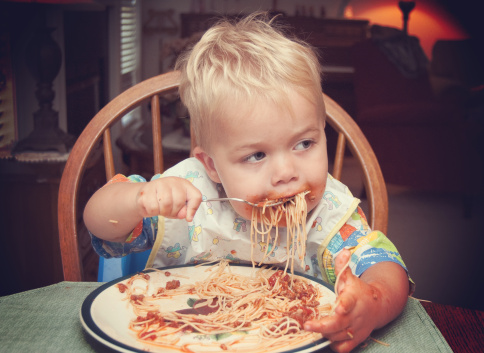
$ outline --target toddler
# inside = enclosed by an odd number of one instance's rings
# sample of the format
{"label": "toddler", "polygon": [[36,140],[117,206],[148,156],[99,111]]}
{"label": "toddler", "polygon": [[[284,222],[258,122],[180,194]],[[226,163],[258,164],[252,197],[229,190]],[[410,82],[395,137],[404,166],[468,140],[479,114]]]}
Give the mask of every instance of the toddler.
{"label": "toddler", "polygon": [[92,196],[84,210],[84,220],[92,236],[93,246],[101,256],[110,257],[153,248],[156,255],[154,267],[209,261],[225,258],[237,262],[262,261],[283,266],[288,260],[285,223],[279,224],[279,241],[274,244],[260,241],[252,248],[250,236],[252,207],[240,202],[202,202],[206,199],[227,196],[258,202],[262,200],[286,197],[307,191],[306,251],[303,263],[294,261],[295,270],[309,274],[334,284],[337,275],[349,260],[349,267],[340,275],[338,304],[334,314],[321,320],[305,322],[305,330],[319,332],[331,341],[331,348],[336,351],[349,351],[368,338],[371,332],[393,320],[404,308],[409,290],[409,280],[404,263],[392,243],[380,232],[371,230],[358,203],[345,186],[328,174],[325,128],[325,109],[321,89],[321,70],[317,56],[310,46],[298,40],[289,38],[262,14],[254,14],[236,22],[222,21],[207,31],[199,42],[178,60],[176,68],[181,71],[180,98],[188,109],[197,144],[193,157],[185,160],[148,182],[138,176],[117,176]]}

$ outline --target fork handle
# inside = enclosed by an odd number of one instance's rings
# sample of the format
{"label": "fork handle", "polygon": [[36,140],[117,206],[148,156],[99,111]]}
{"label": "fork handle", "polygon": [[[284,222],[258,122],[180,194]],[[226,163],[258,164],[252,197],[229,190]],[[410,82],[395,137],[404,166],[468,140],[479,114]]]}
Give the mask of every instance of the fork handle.
{"label": "fork handle", "polygon": [[211,198],[209,199],[203,200],[203,202],[220,201],[231,201],[229,200],[244,202],[246,201],[241,199],[235,198]]}

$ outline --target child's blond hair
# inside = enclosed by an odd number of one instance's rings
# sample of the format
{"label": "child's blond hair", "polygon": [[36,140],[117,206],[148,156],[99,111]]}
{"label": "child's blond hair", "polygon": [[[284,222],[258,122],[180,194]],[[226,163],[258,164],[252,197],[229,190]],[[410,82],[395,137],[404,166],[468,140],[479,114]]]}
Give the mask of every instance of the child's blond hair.
{"label": "child's blond hair", "polygon": [[321,110],[321,116],[324,117],[324,107],[321,88],[321,68],[316,53],[308,44],[296,39],[290,39],[279,29],[274,26],[273,20],[269,20],[266,13],[255,13],[235,22],[227,20],[221,21],[207,31],[196,45],[177,60],[176,68],[182,72],[179,91],[181,99],[188,109],[197,144],[207,150],[216,124],[216,118],[224,117],[224,110],[242,102],[244,106],[256,108],[256,102],[267,100],[280,104],[287,104],[289,95],[295,91],[302,95]]}

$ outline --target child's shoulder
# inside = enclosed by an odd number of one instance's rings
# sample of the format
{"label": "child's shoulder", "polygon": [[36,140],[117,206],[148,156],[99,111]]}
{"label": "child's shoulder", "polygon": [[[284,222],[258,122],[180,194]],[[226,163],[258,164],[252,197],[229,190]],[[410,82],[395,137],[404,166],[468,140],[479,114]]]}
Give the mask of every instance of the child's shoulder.
{"label": "child's shoulder", "polygon": [[340,192],[347,195],[352,197],[353,196],[351,192],[347,186],[340,181],[336,179],[330,174],[328,173],[327,181],[326,186],[326,191],[333,191]]}
{"label": "child's shoulder", "polygon": [[186,177],[190,178],[202,176],[204,177],[208,177],[202,163],[197,159],[193,157],[183,160],[166,170],[163,174],[163,176],[171,176]]}
{"label": "child's shoulder", "polygon": [[212,181],[206,171],[202,163],[198,159],[191,157],[193,158],[188,158],[178,163],[164,172],[162,176],[158,175],[158,177],[166,177],[170,176],[183,178],[191,182],[195,186],[211,197],[218,197],[218,189],[217,184]]}

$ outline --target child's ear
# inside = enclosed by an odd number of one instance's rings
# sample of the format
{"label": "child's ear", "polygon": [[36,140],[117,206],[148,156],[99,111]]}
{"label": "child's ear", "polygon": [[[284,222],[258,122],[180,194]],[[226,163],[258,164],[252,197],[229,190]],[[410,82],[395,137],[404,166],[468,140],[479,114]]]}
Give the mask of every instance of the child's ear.
{"label": "child's ear", "polygon": [[203,165],[207,173],[212,181],[216,183],[221,183],[218,173],[215,167],[213,159],[212,159],[201,147],[197,146],[193,149],[193,154]]}

